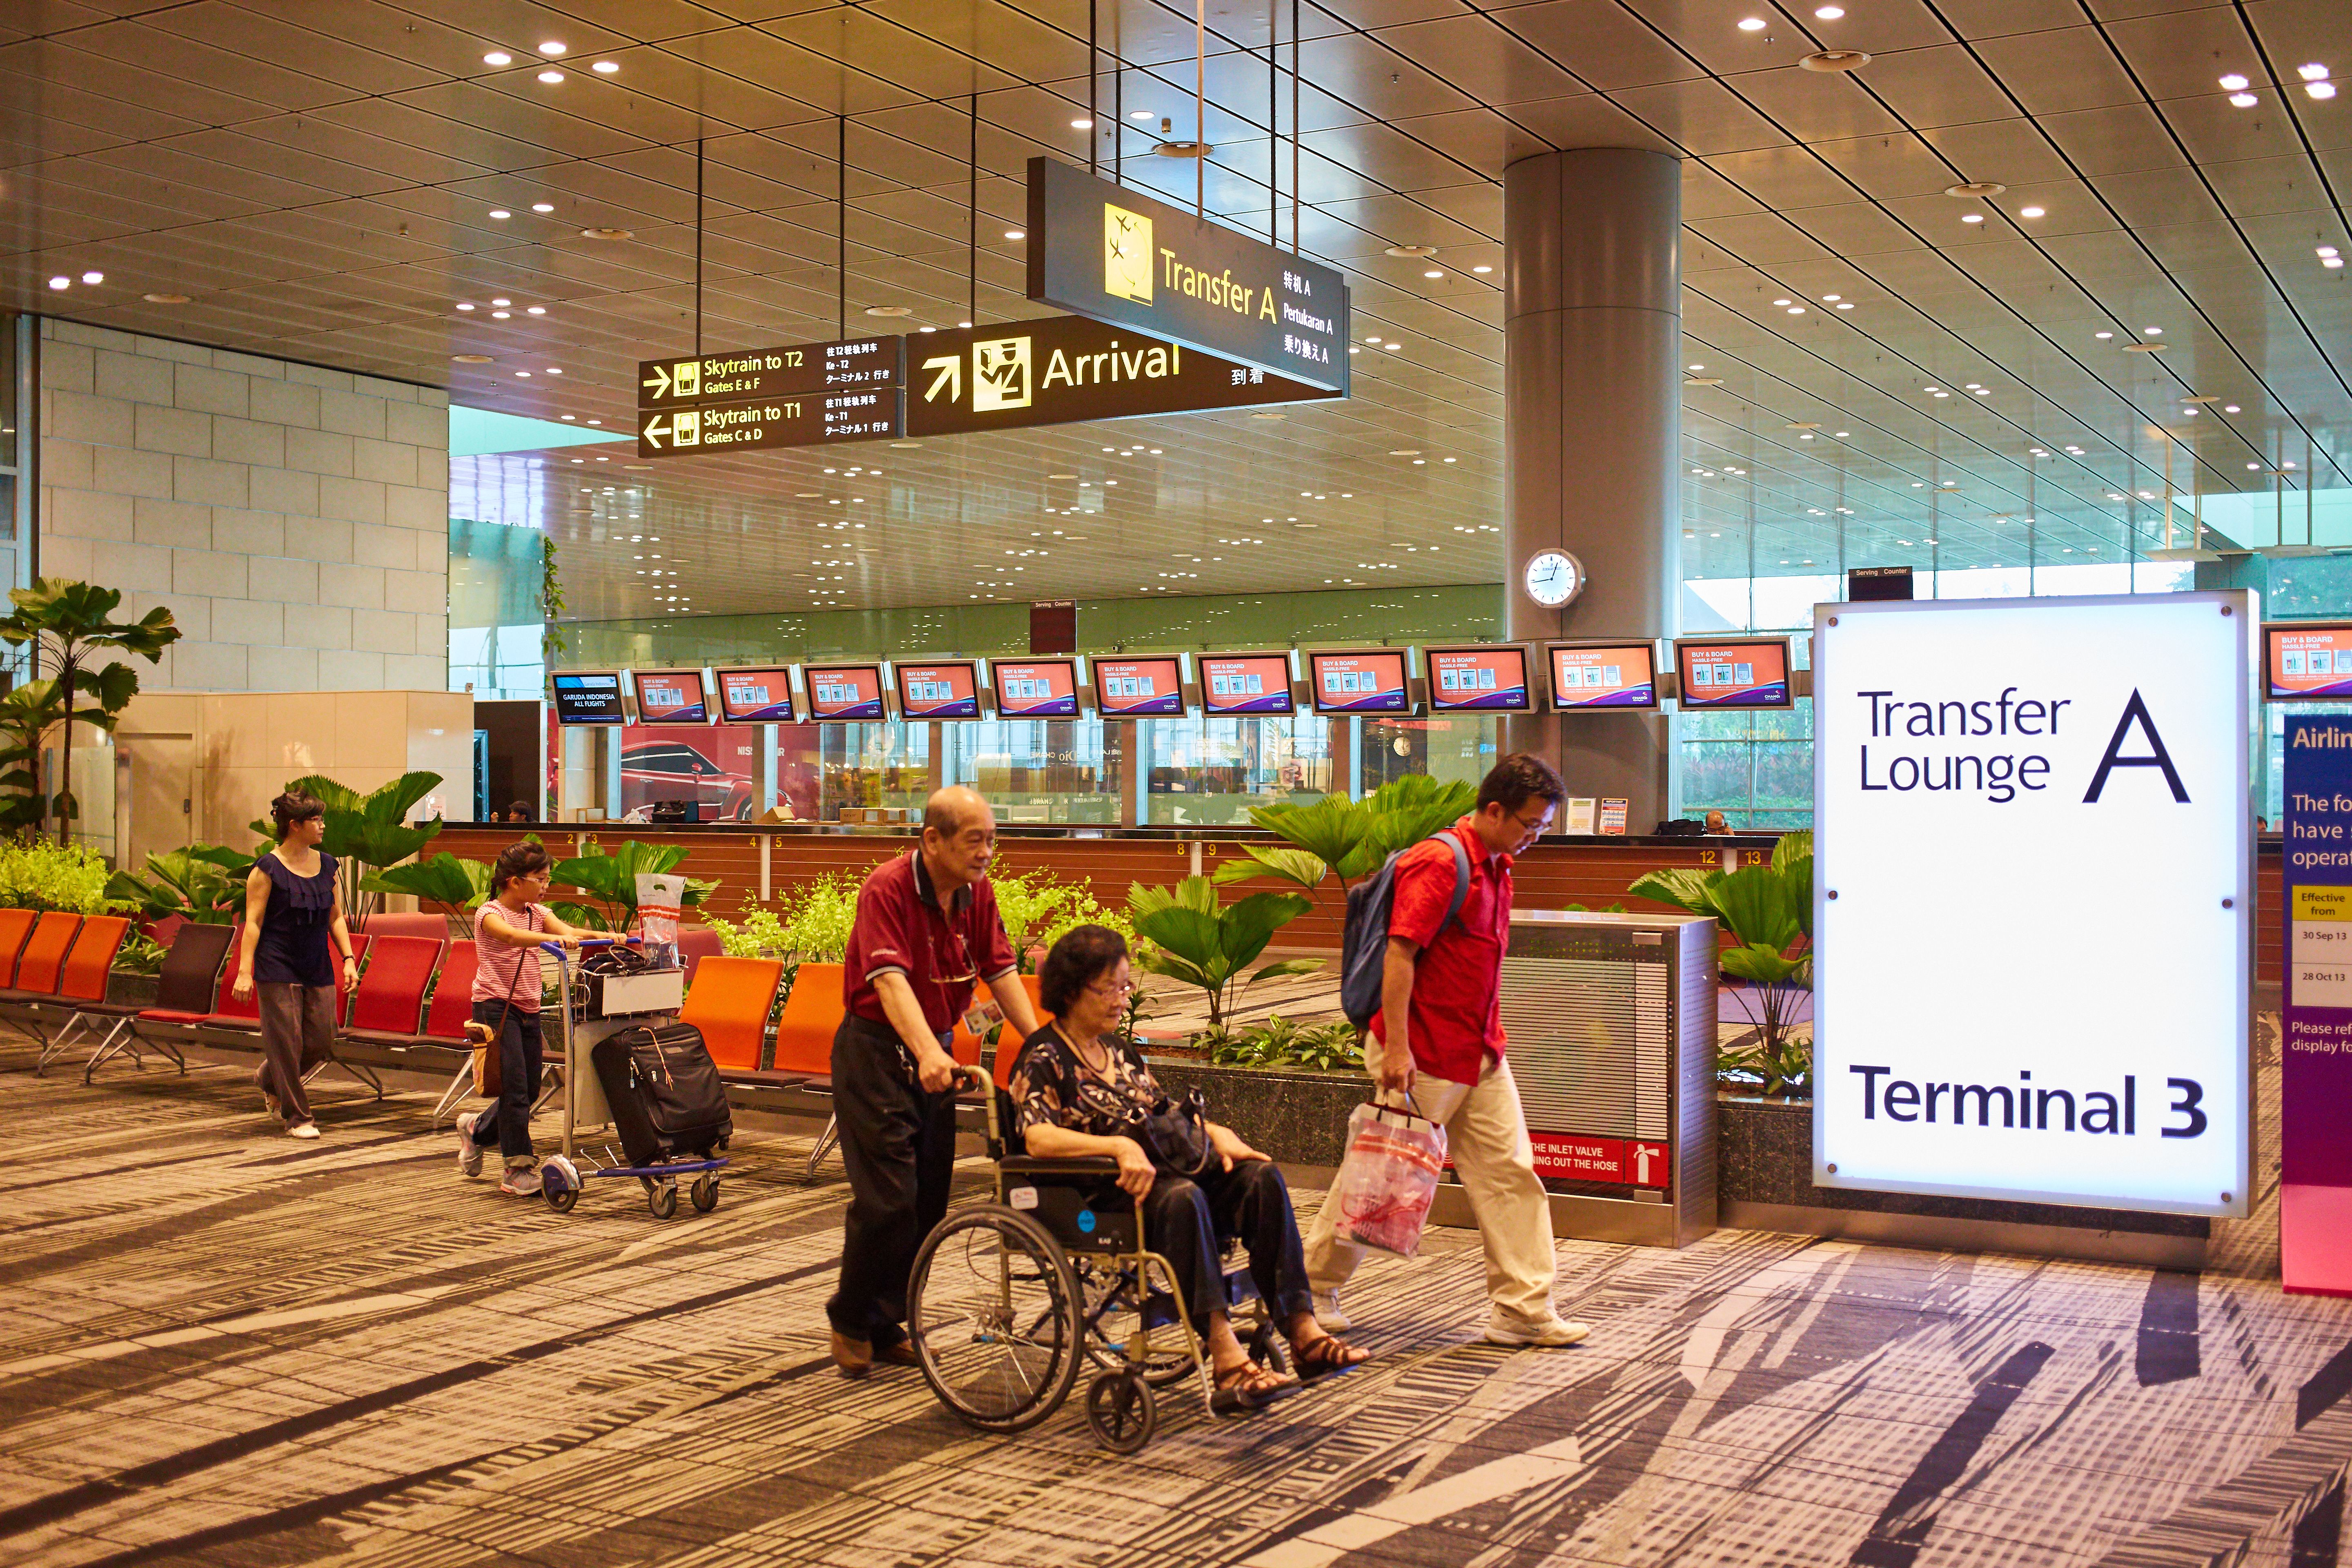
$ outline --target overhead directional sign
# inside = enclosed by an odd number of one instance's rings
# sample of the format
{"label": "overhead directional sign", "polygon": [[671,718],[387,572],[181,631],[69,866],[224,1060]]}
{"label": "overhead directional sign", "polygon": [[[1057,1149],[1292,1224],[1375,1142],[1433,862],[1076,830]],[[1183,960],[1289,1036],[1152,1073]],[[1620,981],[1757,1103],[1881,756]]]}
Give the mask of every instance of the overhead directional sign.
{"label": "overhead directional sign", "polygon": [[906,434],[921,437],[1093,420],[1328,399],[1339,394],[1221,357],[1076,315],[925,334],[909,340]]}
{"label": "overhead directional sign", "polygon": [[901,394],[895,386],[856,392],[826,393],[639,412],[638,454],[642,458],[719,454],[896,437],[901,432]]}
{"label": "overhead directional sign", "polygon": [[644,408],[736,402],[854,388],[899,385],[903,361],[900,337],[887,337],[735,351],[640,363],[638,405]]}
{"label": "overhead directional sign", "polygon": [[1050,158],[1030,160],[1027,294],[1034,300],[1343,395],[1349,387],[1348,290],[1339,272],[1213,223],[1129,187],[1100,180]]}

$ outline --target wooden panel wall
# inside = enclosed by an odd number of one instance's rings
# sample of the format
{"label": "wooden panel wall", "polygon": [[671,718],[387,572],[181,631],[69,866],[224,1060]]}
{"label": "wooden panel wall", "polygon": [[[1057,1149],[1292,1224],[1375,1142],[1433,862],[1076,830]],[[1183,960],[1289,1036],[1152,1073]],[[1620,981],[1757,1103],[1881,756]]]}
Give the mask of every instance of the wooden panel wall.
{"label": "wooden panel wall", "polygon": [[[1717,850],[1694,841],[1687,845],[1541,844],[1517,862],[1517,899],[1522,908],[1559,908],[1574,901],[1597,910],[1622,901],[1634,910],[1658,907],[1623,897],[1623,889],[1646,871],[1660,867],[1713,865]],[[1116,907],[1132,882],[1168,885],[1190,873],[1190,844],[1147,838],[1007,838],[1002,840],[999,868],[1008,873],[1044,868],[1061,880],[1090,880],[1097,899]],[[683,868],[688,875],[722,883],[708,907],[709,913],[733,920],[758,896],[760,836],[750,832],[667,834],[648,827],[607,827],[599,836],[607,847],[627,840],[687,846],[690,852]],[[774,835],[771,864],[771,889],[778,894],[832,870],[861,874],[913,842],[904,836]],[[1335,882],[1326,882],[1312,911],[1283,929],[1279,942],[1285,949],[1338,951],[1344,905]],[[435,847],[468,858],[489,859],[519,836],[513,830],[459,826],[444,831]],[[1201,845],[1203,874],[1243,855],[1235,841],[1207,840]],[[558,858],[574,853],[574,833],[569,828],[539,828]],[[1286,884],[1267,880],[1244,888],[1280,889]]]}

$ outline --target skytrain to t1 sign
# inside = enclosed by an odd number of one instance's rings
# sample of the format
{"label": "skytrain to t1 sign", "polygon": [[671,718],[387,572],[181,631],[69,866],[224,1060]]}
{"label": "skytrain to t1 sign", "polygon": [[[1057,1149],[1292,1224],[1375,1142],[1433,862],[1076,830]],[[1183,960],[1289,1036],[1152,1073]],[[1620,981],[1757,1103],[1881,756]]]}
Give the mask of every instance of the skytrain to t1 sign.
{"label": "skytrain to t1 sign", "polygon": [[1815,608],[1815,1181],[1817,1185],[2224,1216],[2246,1215],[2250,1185],[2250,987],[2254,926],[2249,765],[2252,656],[2259,618],[2252,595],[2231,591],[2103,598],[1826,605]]}

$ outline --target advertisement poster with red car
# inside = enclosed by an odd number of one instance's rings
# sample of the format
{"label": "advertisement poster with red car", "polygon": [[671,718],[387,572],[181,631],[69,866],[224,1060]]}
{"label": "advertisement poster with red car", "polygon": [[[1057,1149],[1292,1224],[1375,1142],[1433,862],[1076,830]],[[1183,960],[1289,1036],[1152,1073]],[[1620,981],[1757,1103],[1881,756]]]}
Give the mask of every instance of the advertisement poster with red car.
{"label": "advertisement poster with red car", "polygon": [[1181,715],[1184,712],[1181,663],[1175,656],[1129,659],[1093,658],[1091,664],[1098,714],[1105,719]]}
{"label": "advertisement poster with red car", "polygon": [[717,671],[721,721],[727,723],[789,723],[797,721],[790,670],[782,667],[720,670]]}
{"label": "advertisement poster with red car", "polygon": [[1076,661],[1069,658],[992,661],[991,669],[999,719],[1076,718],[1080,711]]}
{"label": "advertisement poster with red car", "polygon": [[1640,643],[1611,646],[1554,647],[1549,650],[1554,710],[1657,707],[1654,647]]}
{"label": "advertisement poster with red car", "polygon": [[677,670],[643,670],[632,672],[641,724],[695,724],[709,722],[710,714],[704,690],[702,671],[695,669]]}
{"label": "advertisement poster with red car", "polygon": [[981,715],[977,668],[973,661],[945,661],[934,663],[893,663],[902,716],[908,721],[978,719]]}
{"label": "advertisement poster with red car", "polygon": [[695,725],[630,726],[623,730],[620,774],[622,810],[625,813],[662,803],[686,803],[693,806],[693,821],[748,821],[758,813],[759,795],[754,771],[757,763],[756,736],[747,731]]}
{"label": "advertisement poster with red car", "polygon": [[1202,693],[1205,713],[1211,716],[1270,715],[1287,716],[1294,712],[1289,658],[1282,654],[1203,654],[1200,659]]}
{"label": "advertisement poster with red car", "polygon": [[1313,653],[1309,655],[1314,705],[1318,712],[1328,714],[1409,711],[1406,652],[1397,649],[1344,653]]}
{"label": "advertisement poster with red car", "polygon": [[1792,706],[1788,670],[1788,644],[1779,639],[1676,643],[1681,706],[1684,710],[1782,708]]}
{"label": "advertisement poster with red car", "polygon": [[817,721],[879,721],[885,718],[881,666],[874,664],[834,665],[811,664],[802,668],[814,720]]}
{"label": "advertisement poster with red car", "polygon": [[1526,649],[1516,646],[1466,648],[1432,648],[1425,651],[1432,712],[1482,711],[1527,712],[1531,707]]}

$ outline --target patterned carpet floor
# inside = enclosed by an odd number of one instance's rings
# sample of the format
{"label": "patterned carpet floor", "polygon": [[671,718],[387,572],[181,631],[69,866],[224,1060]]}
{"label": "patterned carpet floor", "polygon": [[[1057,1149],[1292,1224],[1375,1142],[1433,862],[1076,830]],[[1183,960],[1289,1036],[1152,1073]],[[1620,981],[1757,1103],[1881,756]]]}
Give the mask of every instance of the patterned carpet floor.
{"label": "patterned carpet floor", "polygon": [[0,1230],[0,1563],[464,1565],[1071,1565],[1276,1568],[1706,1564],[2251,1564],[2315,1568],[2337,1563],[2352,1436],[2352,1301],[2285,1297],[2273,1280],[1890,1248],[1727,1230],[1680,1253],[1563,1240],[1559,1305],[1595,1327],[1580,1349],[1511,1352],[1482,1344],[1482,1265],[1475,1233],[1437,1231],[1419,1258],[1370,1263],[1348,1300],[1375,1362],[1254,1416],[1216,1420],[1171,1389],[1152,1446],[1119,1459],[1094,1445],[1076,1402],[1020,1437],[979,1435],[950,1420],[911,1369],[846,1383],[827,1360],[822,1304],[833,1283],[845,1195],[837,1163],[806,1181],[807,1138],[746,1129],[717,1213],[653,1219],[633,1184],[593,1188],[568,1216],[461,1179],[428,1096],[320,1088],[322,1140],[307,1145],[270,1133],[243,1063],[35,1078],[28,1044],[0,1040],[0,1110],[18,1145],[15,1194]]}

